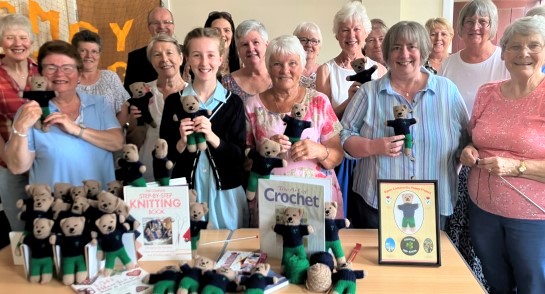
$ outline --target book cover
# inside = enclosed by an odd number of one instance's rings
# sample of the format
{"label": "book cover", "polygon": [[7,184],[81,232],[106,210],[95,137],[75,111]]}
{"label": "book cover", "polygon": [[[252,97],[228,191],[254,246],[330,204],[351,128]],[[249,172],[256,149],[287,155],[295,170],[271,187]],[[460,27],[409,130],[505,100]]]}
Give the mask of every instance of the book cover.
{"label": "book cover", "polygon": [[184,235],[189,234],[190,223],[189,214],[189,200],[188,187],[185,185],[178,186],[136,187],[125,186],[124,191],[125,203],[129,206],[130,214],[141,224],[137,229],[140,233],[136,240],[137,250],[142,261],[173,260],[191,260],[191,243],[189,238],[184,238]]}
{"label": "book cover", "polygon": [[86,283],[70,285],[76,293],[90,293],[113,294],[117,294],[121,293],[126,294],[145,294],[152,293],[152,286],[143,283],[141,279],[149,273],[141,268],[136,268],[129,271],[114,271],[113,275],[108,277],[102,276],[97,276],[92,279],[86,280]]}
{"label": "book cover", "polygon": [[304,212],[301,223],[311,225],[315,231],[311,234],[305,236],[303,240],[307,254],[325,250],[325,224],[324,202],[331,201],[331,179],[306,178],[279,176],[271,176],[271,179],[260,179],[258,185],[259,220],[260,246],[261,252],[265,252],[270,257],[281,259],[283,243],[282,237],[276,234],[273,230],[274,225],[283,222],[283,218],[282,214],[285,208],[290,207],[302,208]]}

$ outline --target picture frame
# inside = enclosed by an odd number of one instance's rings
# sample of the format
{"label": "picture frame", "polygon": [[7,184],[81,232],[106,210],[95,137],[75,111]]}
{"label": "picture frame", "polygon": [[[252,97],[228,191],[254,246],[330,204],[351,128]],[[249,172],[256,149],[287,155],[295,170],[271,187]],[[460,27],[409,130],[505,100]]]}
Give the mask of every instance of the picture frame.
{"label": "picture frame", "polygon": [[379,237],[378,241],[379,253],[379,264],[394,264],[432,266],[441,266],[438,199],[437,190],[437,180],[387,180],[381,179],[377,181],[378,193]]}

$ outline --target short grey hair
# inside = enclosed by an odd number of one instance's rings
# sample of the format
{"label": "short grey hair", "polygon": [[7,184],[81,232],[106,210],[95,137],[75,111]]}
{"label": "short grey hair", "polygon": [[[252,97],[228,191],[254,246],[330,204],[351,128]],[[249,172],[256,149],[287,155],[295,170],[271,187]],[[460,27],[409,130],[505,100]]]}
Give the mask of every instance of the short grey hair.
{"label": "short grey hair", "polygon": [[525,16],[531,16],[538,15],[545,16],[545,6],[537,6],[527,11]]}
{"label": "short grey hair", "polygon": [[171,43],[176,46],[175,47],[180,55],[182,54],[182,49],[178,42],[176,38],[173,37],[163,33],[161,33],[152,37],[146,49],[146,54],[148,61],[151,61],[151,52],[154,45],[159,42],[164,42]]}
{"label": "short grey hair", "polygon": [[472,0],[464,5],[462,9],[460,10],[459,15],[457,22],[457,28],[459,37],[462,37],[463,27],[464,22],[466,17],[471,17],[475,16],[482,17],[489,17],[490,25],[490,33],[489,40],[492,40],[495,36],[497,32],[498,26],[498,13],[497,8],[494,3],[490,0]]}
{"label": "short grey hair", "polygon": [[306,53],[298,38],[292,35],[283,35],[271,40],[266,50],[265,57],[265,62],[268,69],[271,56],[279,54],[282,55],[294,54],[299,56],[301,65],[303,70],[306,64]]}
{"label": "short grey hair", "polygon": [[362,24],[367,34],[371,31],[372,28],[370,20],[367,14],[366,9],[362,3],[357,1],[352,1],[343,5],[341,9],[335,14],[333,22],[333,32],[335,35],[337,34],[341,24],[349,20],[358,22]]}
{"label": "short grey hair", "polygon": [[268,42],[268,34],[264,25],[260,22],[254,19],[249,19],[251,20],[246,20],[240,23],[237,27],[235,31],[235,39],[238,44],[240,38],[245,36],[249,33],[253,31],[255,31],[260,35],[264,42]]}
{"label": "short grey hair", "polygon": [[[538,15],[528,16],[518,19],[506,28],[502,37],[500,40],[500,47],[502,48],[502,52],[505,51],[506,47],[508,43],[513,37],[518,35],[523,36],[528,36],[536,34],[541,36],[543,41],[545,41],[545,17]],[[544,46],[545,44],[540,44]]]}
{"label": "short grey hair", "polygon": [[322,40],[322,36],[321,31],[319,27],[316,23],[312,22],[301,22],[295,29],[293,33],[294,36],[297,36],[302,33],[308,32],[309,33],[318,35],[318,39],[321,41]]}
{"label": "short grey hair", "polygon": [[30,21],[27,16],[20,14],[8,14],[0,19],[0,37],[4,37],[3,36],[6,30],[14,28],[22,29],[28,33],[31,42],[34,42],[35,37],[32,31],[32,27]]}
{"label": "short grey hair", "polygon": [[431,42],[426,29],[420,23],[413,21],[400,21],[391,27],[386,34],[382,46],[382,50],[385,63],[389,63],[389,56],[393,46],[401,40],[411,43],[416,44],[420,52],[421,58],[421,65],[423,65],[425,60],[427,59],[431,51]]}

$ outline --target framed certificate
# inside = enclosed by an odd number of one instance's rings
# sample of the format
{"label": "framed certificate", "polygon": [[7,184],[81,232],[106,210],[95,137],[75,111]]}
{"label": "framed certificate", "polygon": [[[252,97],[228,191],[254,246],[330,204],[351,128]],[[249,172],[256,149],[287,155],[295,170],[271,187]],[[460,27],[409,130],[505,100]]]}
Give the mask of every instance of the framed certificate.
{"label": "framed certificate", "polygon": [[378,180],[377,186],[378,190],[379,236],[379,264],[408,264],[438,266],[441,264],[439,229],[439,219],[437,193],[437,181],[420,181]]}

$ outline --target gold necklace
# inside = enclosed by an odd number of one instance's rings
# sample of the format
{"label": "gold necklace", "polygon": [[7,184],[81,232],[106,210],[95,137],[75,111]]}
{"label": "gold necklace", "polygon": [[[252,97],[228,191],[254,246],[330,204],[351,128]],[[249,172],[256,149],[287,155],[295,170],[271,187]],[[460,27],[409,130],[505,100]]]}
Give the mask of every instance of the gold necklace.
{"label": "gold necklace", "polygon": [[410,91],[405,90],[391,82],[391,84],[394,90],[400,94],[404,94],[398,92],[402,92],[405,93],[404,96],[408,98],[410,97],[410,92],[412,91],[408,90]]}

